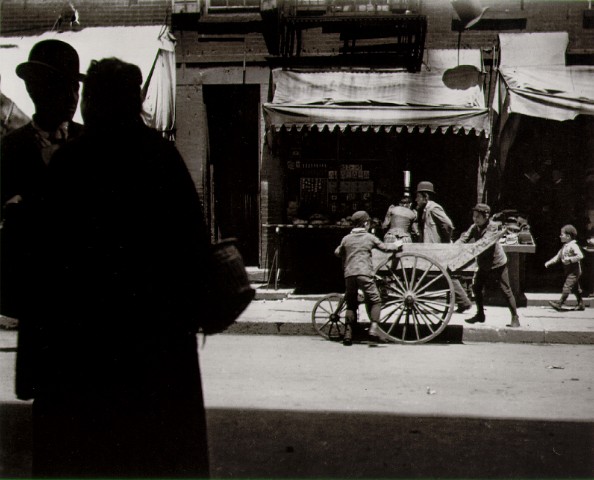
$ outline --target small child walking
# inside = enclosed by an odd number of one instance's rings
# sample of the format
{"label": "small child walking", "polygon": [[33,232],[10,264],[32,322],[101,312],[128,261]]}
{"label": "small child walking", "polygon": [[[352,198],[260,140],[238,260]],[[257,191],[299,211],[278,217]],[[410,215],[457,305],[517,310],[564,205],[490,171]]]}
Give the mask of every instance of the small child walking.
{"label": "small child walking", "polygon": [[346,288],[345,296],[346,306],[346,324],[343,345],[352,345],[353,327],[357,320],[356,315],[358,307],[358,289],[362,290],[371,324],[368,335],[382,338],[382,333],[378,326],[381,310],[381,300],[379,292],[373,278],[372,252],[374,248],[384,251],[395,251],[402,246],[402,241],[388,244],[383,243],[374,235],[368,232],[370,225],[370,217],[366,211],[357,211],[352,215],[351,220],[354,226],[350,233],[343,238],[340,245],[335,249],[335,255],[343,258],[344,273]]}
{"label": "small child walking", "polygon": [[585,305],[582,296],[582,292],[579,281],[582,272],[581,267],[581,261],[584,256],[576,242],[577,232],[576,228],[572,225],[566,225],[561,228],[560,239],[563,245],[557,254],[545,263],[545,267],[548,268],[557,263],[562,263],[565,276],[565,280],[562,291],[561,297],[559,301],[552,301],[548,303],[556,310],[563,311],[563,305],[567,299],[570,293],[574,294],[577,300],[578,304],[575,310],[581,311],[585,310]]}

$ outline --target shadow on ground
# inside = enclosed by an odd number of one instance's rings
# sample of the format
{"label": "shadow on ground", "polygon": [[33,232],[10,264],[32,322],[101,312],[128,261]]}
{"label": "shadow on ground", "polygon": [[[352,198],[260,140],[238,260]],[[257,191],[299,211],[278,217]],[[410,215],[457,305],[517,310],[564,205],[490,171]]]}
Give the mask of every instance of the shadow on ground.
{"label": "shadow on ground", "polygon": [[[212,476],[219,478],[365,478],[512,478],[591,478],[594,473],[594,422],[545,421],[479,418],[421,417],[374,413],[308,412],[227,409],[208,409],[208,418]],[[30,473],[30,404],[3,403],[0,412],[0,433],[2,440],[0,449],[1,477],[28,477]]]}

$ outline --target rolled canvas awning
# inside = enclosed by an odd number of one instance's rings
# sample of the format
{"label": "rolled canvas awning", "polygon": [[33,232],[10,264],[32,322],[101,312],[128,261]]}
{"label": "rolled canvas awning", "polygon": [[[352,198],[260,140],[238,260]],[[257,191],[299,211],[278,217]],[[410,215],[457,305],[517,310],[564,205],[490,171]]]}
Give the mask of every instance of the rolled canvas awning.
{"label": "rolled canvas awning", "polygon": [[392,131],[448,131],[481,134],[489,134],[489,119],[480,82],[466,89],[447,88],[443,80],[444,70],[439,63],[436,55],[436,68],[418,73],[409,73],[404,71],[376,72],[328,71],[304,72],[273,70],[273,80],[275,89],[273,101],[264,105],[264,114],[267,128],[276,131],[283,129],[314,129],[366,130],[370,129]]}
{"label": "rolled canvas awning", "polygon": [[575,119],[579,115],[594,115],[594,66],[565,66],[565,53],[568,43],[568,35],[564,32],[527,34],[500,34],[501,62],[496,93],[493,104],[494,110],[506,117],[512,113],[516,113],[544,119],[562,121]]}
{"label": "rolled canvas awning", "polygon": [[552,65],[548,66],[520,67],[504,67],[500,69],[498,95],[493,106],[496,111],[504,111],[508,114],[516,113],[539,118],[562,121],[575,119],[579,115],[594,115],[594,67],[586,66],[575,66]]}

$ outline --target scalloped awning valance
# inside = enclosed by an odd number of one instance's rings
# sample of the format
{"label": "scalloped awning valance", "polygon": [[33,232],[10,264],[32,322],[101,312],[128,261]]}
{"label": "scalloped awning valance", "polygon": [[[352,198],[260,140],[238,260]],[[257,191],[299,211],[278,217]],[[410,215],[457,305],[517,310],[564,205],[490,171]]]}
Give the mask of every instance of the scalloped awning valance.
{"label": "scalloped awning valance", "polygon": [[[352,131],[363,130],[405,131],[460,132],[489,135],[489,117],[482,89],[482,82],[476,81],[474,85],[464,89],[448,88],[443,81],[444,69],[436,68],[429,71],[410,73],[404,71],[384,72],[301,72],[278,70],[272,71],[275,90],[273,101],[264,105],[264,113],[267,129],[275,131],[307,129]],[[476,76],[481,73],[476,68]]]}

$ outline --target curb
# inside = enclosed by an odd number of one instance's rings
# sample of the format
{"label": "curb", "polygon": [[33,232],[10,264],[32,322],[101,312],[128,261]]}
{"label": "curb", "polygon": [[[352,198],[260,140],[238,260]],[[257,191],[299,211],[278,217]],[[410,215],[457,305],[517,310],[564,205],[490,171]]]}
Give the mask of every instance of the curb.
{"label": "curb", "polygon": [[[532,330],[503,328],[473,327],[468,327],[460,325],[448,325],[439,337],[430,343],[455,343],[459,344],[466,343],[513,343],[520,344],[524,343],[594,345],[594,332]],[[314,330],[311,323],[275,322],[238,322],[229,327],[223,334],[272,335],[303,336],[313,336],[321,338]]]}
{"label": "curb", "polygon": [[[276,289],[253,283],[252,286],[256,291],[254,300],[271,300],[294,299],[306,299],[310,300],[323,298],[327,293],[309,294],[295,294],[293,288],[282,288]],[[549,307],[549,302],[559,300],[559,294],[555,293],[537,293],[525,292],[526,302],[526,306],[533,307],[540,306]],[[591,296],[583,298],[586,308],[594,308],[594,297]],[[567,308],[574,308],[577,304],[576,300],[571,298],[566,301]]]}

